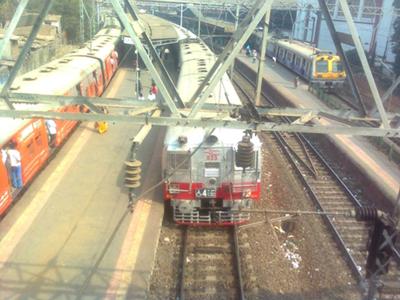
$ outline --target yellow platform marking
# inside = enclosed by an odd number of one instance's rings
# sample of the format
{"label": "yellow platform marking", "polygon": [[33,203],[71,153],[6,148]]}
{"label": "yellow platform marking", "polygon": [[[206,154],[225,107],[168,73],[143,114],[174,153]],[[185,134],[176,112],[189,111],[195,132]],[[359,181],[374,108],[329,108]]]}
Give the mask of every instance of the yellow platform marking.
{"label": "yellow platform marking", "polygon": [[59,164],[43,184],[27,208],[23,212],[0,242],[0,268],[3,268],[10,257],[15,248],[22,238],[27,232],[42,209],[50,199],[53,193],[65,174],[77,158],[81,150],[88,141],[89,136],[92,134],[92,130],[84,130],[73,144],[68,154]]}
{"label": "yellow platform marking", "polygon": [[148,218],[150,213],[152,202],[151,200],[139,200],[136,205],[134,212],[127,231],[124,242],[121,248],[119,257],[116,265],[114,269],[114,273],[110,281],[106,294],[108,299],[125,299],[125,297],[132,280],[132,272],[136,264],[143,239]]}

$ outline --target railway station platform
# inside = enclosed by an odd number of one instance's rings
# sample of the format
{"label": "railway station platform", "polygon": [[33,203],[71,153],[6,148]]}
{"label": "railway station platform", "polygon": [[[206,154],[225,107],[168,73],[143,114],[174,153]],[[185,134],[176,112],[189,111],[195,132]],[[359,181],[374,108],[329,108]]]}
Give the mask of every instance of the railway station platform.
{"label": "railway station platform", "polygon": [[[346,135],[328,135],[329,139],[337,146],[339,150],[343,153],[371,180],[388,199],[394,203],[396,201],[400,185],[400,169],[381,152],[372,145],[363,137],[354,137]],[[265,81],[272,85],[274,89],[286,99],[291,102],[294,107],[303,108],[314,108],[328,110],[331,109],[316,96],[308,91],[308,83],[301,80],[297,88],[294,87],[294,78],[297,76],[282,65],[276,64],[268,58],[265,63],[263,76]],[[248,66],[256,72],[258,67],[258,60],[254,64],[250,58],[241,53],[236,59]],[[329,122],[325,120],[318,121],[323,125]]]}
{"label": "railway station platform", "polygon": [[[128,208],[128,192],[124,185],[124,162],[127,158],[132,139],[140,126],[124,123],[109,124],[109,130],[102,136],[94,129],[94,123],[82,123],[41,173],[37,177],[0,223],[0,299],[144,299],[148,288],[160,231],[164,208],[161,189],[152,190],[135,203],[133,214]],[[142,192],[161,180],[160,167],[161,152],[163,140],[163,130],[153,129],[138,152],[137,158],[142,161]],[[132,69],[120,68],[116,74],[104,97],[132,97],[135,89],[135,73]],[[145,75],[142,71],[142,81]]]}

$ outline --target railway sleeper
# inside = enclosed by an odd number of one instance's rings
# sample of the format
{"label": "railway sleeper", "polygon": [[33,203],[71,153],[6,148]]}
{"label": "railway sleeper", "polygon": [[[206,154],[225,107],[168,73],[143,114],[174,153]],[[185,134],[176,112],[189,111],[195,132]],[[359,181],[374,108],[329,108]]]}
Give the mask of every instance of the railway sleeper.
{"label": "railway sleeper", "polygon": [[209,292],[213,293],[218,292],[218,293],[225,292],[230,290],[235,292],[236,294],[236,280],[232,278],[226,278],[227,276],[226,277],[217,279],[218,280],[214,280],[210,276],[210,280],[196,280],[187,285],[186,288],[190,289],[190,293],[209,293]]}
{"label": "railway sleeper", "polygon": [[200,268],[196,267],[192,268],[187,268],[187,273],[191,275],[190,277],[197,278],[204,278],[209,275],[214,275],[218,276],[223,277],[228,273],[233,273],[237,270],[233,264],[228,266],[228,265],[221,267],[222,266],[212,265],[207,265],[203,266]]}
{"label": "railway sleeper", "polygon": [[230,246],[210,246],[206,245],[204,246],[196,246],[192,248],[192,252],[195,253],[213,254],[216,253],[225,253],[231,254],[232,252],[232,250]]}
{"label": "railway sleeper", "polygon": [[215,263],[222,263],[226,262],[227,256],[225,253],[217,253],[213,254],[205,253],[197,253],[195,254],[191,254],[187,256],[188,265],[196,263],[205,263],[209,264],[210,262],[211,261]]}
{"label": "railway sleeper", "polygon": [[[334,221],[335,225],[336,228],[341,235],[341,236],[345,237],[346,236],[353,236],[357,235],[361,237],[363,236],[365,241],[369,240],[368,239],[368,230],[364,231],[362,227],[353,228],[339,221]],[[365,235],[360,234],[358,233],[362,233],[362,232],[366,232]]]}

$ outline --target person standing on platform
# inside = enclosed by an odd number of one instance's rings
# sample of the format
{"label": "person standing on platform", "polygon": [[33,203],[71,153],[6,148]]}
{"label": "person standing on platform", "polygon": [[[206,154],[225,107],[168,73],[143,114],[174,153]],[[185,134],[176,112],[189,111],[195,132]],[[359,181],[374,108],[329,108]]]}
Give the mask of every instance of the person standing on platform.
{"label": "person standing on platform", "polygon": [[13,142],[10,143],[10,148],[7,152],[9,159],[10,159],[11,169],[12,186],[17,189],[23,188],[22,187],[22,178],[21,161],[21,157],[20,153],[16,148],[16,144]]}
{"label": "person standing on platform", "polygon": [[170,52],[169,48],[166,48],[164,51],[164,60],[167,61],[168,59],[169,54]]}
{"label": "person standing on platform", "polygon": [[142,92],[139,92],[138,100],[145,100]]}
{"label": "person standing on platform", "polygon": [[252,55],[253,59],[252,58],[252,63],[255,63],[257,58],[257,53],[256,49],[253,49]]}
{"label": "person standing on platform", "polygon": [[158,89],[154,81],[153,80],[151,87],[151,92],[156,96],[158,93]]}
{"label": "person standing on platform", "polygon": [[150,101],[154,101],[156,99],[156,95],[154,94],[153,93],[151,89],[150,89],[148,97],[149,102]]}
{"label": "person standing on platform", "polygon": [[49,136],[49,145],[50,147],[54,147],[55,146],[57,130],[56,127],[56,123],[55,121],[51,119],[48,119],[45,121]]}
{"label": "person standing on platform", "polygon": [[294,88],[297,88],[299,84],[299,76],[296,76],[294,79]]}
{"label": "person standing on platform", "polygon": [[251,48],[249,44],[248,43],[245,49],[246,51],[246,55],[250,57],[251,53]]}
{"label": "person standing on platform", "polygon": [[277,60],[275,56],[272,57],[273,62],[274,66],[276,64]]}

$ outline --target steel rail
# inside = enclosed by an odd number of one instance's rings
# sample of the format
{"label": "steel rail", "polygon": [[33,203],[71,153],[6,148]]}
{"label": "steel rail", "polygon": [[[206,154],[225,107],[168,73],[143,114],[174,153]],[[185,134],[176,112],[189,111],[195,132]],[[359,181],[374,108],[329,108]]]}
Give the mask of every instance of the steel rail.
{"label": "steel rail", "polygon": [[[298,139],[303,141],[313,152],[322,163],[329,173],[343,189],[349,199],[351,200],[352,204],[358,207],[364,207],[361,203],[354,195],[340,177],[333,169],[322,155],[316,148],[302,133],[297,133]],[[239,70],[237,70],[239,74],[249,82],[253,86],[255,85],[248,76]],[[394,250],[394,256],[396,260],[400,261],[400,251],[397,249]],[[264,93],[262,93],[268,103],[276,106],[276,104]],[[328,215],[323,217],[329,220]],[[285,117],[283,119],[288,120],[290,119]],[[358,272],[357,264],[355,266]],[[310,161],[311,163],[311,159],[309,156]],[[299,172],[301,176],[301,172],[299,171]],[[346,252],[348,250],[345,248]],[[333,224],[332,222],[332,226],[334,226]],[[300,177],[303,178],[303,176]],[[296,167],[297,169],[297,164]]]}
{"label": "steel rail", "polygon": [[239,286],[239,292],[240,298],[241,300],[245,300],[244,286],[243,281],[241,266],[240,257],[239,245],[238,236],[238,229],[236,224],[232,230],[232,231],[234,242],[234,248],[236,264],[237,277]]}
{"label": "steel rail", "polygon": [[179,288],[178,290],[179,294],[179,298],[180,300],[184,300],[185,298],[184,287],[186,268],[186,264],[185,262],[187,254],[187,249],[188,229],[189,231],[188,226],[185,226],[184,229],[182,243],[182,248],[183,246],[181,257],[181,262],[179,278]]}
{"label": "steel rail", "polygon": [[[287,142],[283,136],[280,132],[274,132],[274,135],[278,138],[280,138],[285,145],[300,162],[308,169],[310,173],[312,173],[315,178],[319,175],[311,159],[299,134],[295,133],[294,134],[295,137],[304,151],[307,160],[309,164],[306,163]],[[247,101],[247,105],[256,111],[257,111],[254,105],[250,99],[251,99],[249,95],[248,96],[246,92],[233,78],[233,81],[236,85],[242,92],[245,96]],[[260,95],[263,96],[273,107],[277,107],[272,100],[268,98],[262,90]],[[239,74],[244,77],[245,77],[249,84],[251,84],[255,88],[255,84],[246,75],[239,71]],[[285,120],[289,120],[286,117]]]}
{"label": "steel rail", "polygon": [[[321,216],[333,234],[335,240],[347,259],[347,261],[353,273],[357,278],[359,282],[363,282],[364,278],[363,274],[361,273],[355,260],[351,254],[348,250],[345,243],[340,234],[329,217],[325,215]],[[303,184],[306,188],[311,198],[317,206],[319,210],[324,211],[324,209],[316,194],[310,184],[303,175],[299,167],[295,162],[292,155],[290,154],[288,150],[281,141],[280,139],[277,139],[281,145],[283,150],[287,157],[299,176]],[[269,102],[273,102],[272,100],[267,98]],[[247,80],[248,80],[248,77],[243,77]],[[240,75],[242,73],[238,70]]]}

